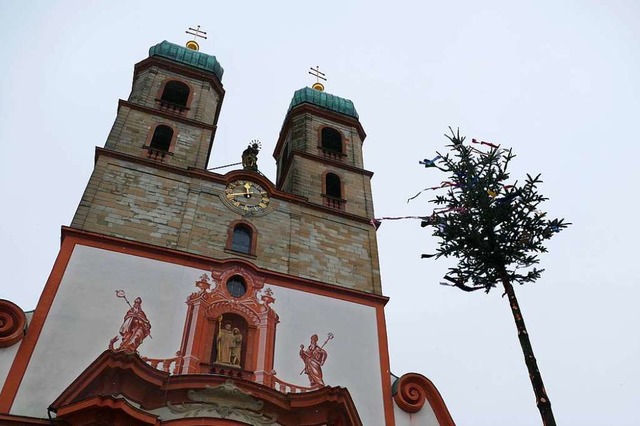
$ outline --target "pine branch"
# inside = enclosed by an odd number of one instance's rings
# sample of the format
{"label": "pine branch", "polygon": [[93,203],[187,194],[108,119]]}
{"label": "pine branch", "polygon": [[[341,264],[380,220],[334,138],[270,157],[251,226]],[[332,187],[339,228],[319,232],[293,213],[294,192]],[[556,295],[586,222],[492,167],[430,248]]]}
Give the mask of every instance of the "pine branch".
{"label": "pine branch", "polygon": [[513,151],[488,142],[472,140],[473,146],[465,144],[465,137],[450,127],[451,135],[445,135],[450,142],[447,153],[437,152],[434,160],[423,160],[423,164],[438,161],[437,168],[447,174],[444,186],[427,188],[436,191],[443,189],[430,202],[436,206],[429,220],[422,221],[421,227],[433,226],[432,235],[438,238],[439,244],[435,254],[422,256],[426,258],[454,257],[458,259],[458,266],[450,272],[461,279],[460,285],[452,285],[461,289],[465,286],[475,289],[480,284],[487,292],[502,280],[498,271],[503,269],[515,281],[523,284],[537,280],[542,271],[533,267],[539,263],[538,254],[546,252],[545,242],[570,224],[561,219],[547,219],[547,213],[540,210],[540,206],[548,199],[538,193],[538,185],[542,183],[540,175],[527,175],[522,185],[517,182],[510,183],[510,163],[516,156]]}

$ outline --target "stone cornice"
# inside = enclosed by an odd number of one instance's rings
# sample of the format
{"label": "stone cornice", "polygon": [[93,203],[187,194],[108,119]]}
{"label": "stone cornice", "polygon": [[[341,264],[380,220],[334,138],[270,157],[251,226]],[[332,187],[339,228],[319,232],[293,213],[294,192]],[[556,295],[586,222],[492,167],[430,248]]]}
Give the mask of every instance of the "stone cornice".
{"label": "stone cornice", "polygon": [[64,226],[61,229],[61,237],[63,242],[68,237],[95,243],[89,245],[127,253],[136,252],[145,257],[153,258],[158,260],[184,264],[206,270],[210,269],[211,265],[219,268],[233,264],[237,264],[247,268],[264,277],[267,281],[280,285],[286,285],[293,280],[299,288],[308,291],[343,295],[347,299],[355,302],[376,305],[386,305],[389,298],[384,296],[301,277],[289,275],[266,269],[260,268],[250,262],[236,258],[221,260],[184,251],[157,246],[147,243],[111,236],[70,227]]}
{"label": "stone cornice", "polygon": [[273,153],[273,157],[277,160],[284,143],[288,131],[293,122],[293,119],[298,116],[307,113],[333,121],[342,124],[353,127],[357,130],[359,137],[363,143],[367,135],[358,119],[351,117],[322,108],[308,103],[304,103],[295,107],[288,112],[283,123],[276,146]]}
{"label": "stone cornice", "polygon": [[[243,178],[257,181],[261,184],[268,188],[271,198],[293,203],[324,213],[327,213],[363,224],[369,225],[372,218],[368,218],[341,211],[309,202],[307,198],[279,190],[269,179],[258,173],[238,170],[222,175],[204,170],[193,168],[186,169],[158,162],[150,159],[139,157],[100,147],[96,147],[95,156],[95,162],[101,156],[106,156],[151,167],[156,168],[189,177],[215,182],[225,185],[229,183],[233,180]],[[361,169],[355,169],[368,173],[372,173]]]}
{"label": "stone cornice", "polygon": [[158,109],[152,108],[134,103],[126,100],[120,99],[118,103],[118,108],[124,106],[153,115],[160,116],[169,120],[175,121],[212,131],[213,132],[218,126],[187,118],[182,116]]}
{"label": "stone cornice", "polygon": [[155,65],[166,70],[192,78],[209,82],[221,96],[224,96],[225,91],[221,82],[214,73],[200,70],[187,65],[181,64],[166,58],[158,56],[151,56],[135,64],[134,69],[134,78],[141,72]]}
{"label": "stone cornice", "polygon": [[293,157],[295,155],[315,161],[326,165],[331,166],[373,178],[374,172],[370,171],[337,161],[328,159],[322,156],[310,154],[304,151],[296,150],[292,150],[286,160],[286,166],[282,171],[276,184],[278,188],[282,185],[282,181],[287,175],[291,166]]}

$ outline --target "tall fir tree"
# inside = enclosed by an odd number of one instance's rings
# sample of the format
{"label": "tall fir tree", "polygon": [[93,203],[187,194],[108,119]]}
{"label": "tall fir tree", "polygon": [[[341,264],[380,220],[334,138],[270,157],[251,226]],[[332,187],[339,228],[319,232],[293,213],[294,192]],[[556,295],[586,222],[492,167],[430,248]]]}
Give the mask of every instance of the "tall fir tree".
{"label": "tall fir tree", "polygon": [[487,293],[500,284],[508,298],[515,322],[521,347],[544,425],[552,426],[556,424],[518,302],[513,287],[513,282],[522,284],[536,281],[544,270],[537,268],[540,253],[548,252],[544,243],[569,225],[562,219],[549,219],[539,206],[548,199],[538,192],[538,186],[541,182],[540,175],[534,176],[528,175],[523,183],[511,182],[508,168],[511,161],[515,156],[512,151],[491,143],[473,139],[470,144],[465,144],[465,138],[450,128],[451,135],[445,135],[451,143],[447,153],[437,153],[436,158],[420,161],[425,167],[439,170],[449,177],[438,186],[425,189],[444,192],[431,201],[437,205],[432,214],[422,220],[421,227],[433,227],[432,235],[440,240],[435,254],[422,254],[423,258],[453,257],[458,259],[457,265],[450,268],[443,283],[468,292],[483,290]]}

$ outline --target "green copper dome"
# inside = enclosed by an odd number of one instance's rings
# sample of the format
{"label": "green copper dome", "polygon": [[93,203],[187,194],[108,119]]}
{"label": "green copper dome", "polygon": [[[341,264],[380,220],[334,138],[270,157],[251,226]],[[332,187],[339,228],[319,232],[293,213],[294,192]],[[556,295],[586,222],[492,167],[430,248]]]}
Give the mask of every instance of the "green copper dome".
{"label": "green copper dome", "polygon": [[353,117],[357,119],[359,118],[352,101],[307,87],[306,87],[295,92],[289,107],[289,111],[296,106],[304,103],[308,103],[336,112]]}
{"label": "green copper dome", "polygon": [[149,56],[158,56],[166,58],[206,71],[212,72],[221,80],[224,71],[215,56],[206,54],[171,43],[165,40],[149,49]]}

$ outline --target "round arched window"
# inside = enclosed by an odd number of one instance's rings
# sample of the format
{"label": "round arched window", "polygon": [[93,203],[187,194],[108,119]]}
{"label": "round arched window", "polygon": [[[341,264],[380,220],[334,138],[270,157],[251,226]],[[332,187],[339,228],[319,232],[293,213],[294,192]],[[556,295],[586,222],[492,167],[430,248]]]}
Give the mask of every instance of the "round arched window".
{"label": "round arched window", "polygon": [[242,296],[246,293],[247,289],[246,283],[242,277],[238,275],[234,275],[227,281],[226,286],[227,290],[232,296],[237,298]]}
{"label": "round arched window", "polygon": [[182,82],[176,81],[169,81],[165,86],[161,99],[162,101],[171,103],[177,106],[186,107],[189,96],[190,91],[188,86]]}
{"label": "round arched window", "polygon": [[335,129],[328,127],[324,127],[321,132],[321,145],[323,149],[331,151],[337,153],[342,153],[343,149],[342,144],[342,137],[340,132]]}

